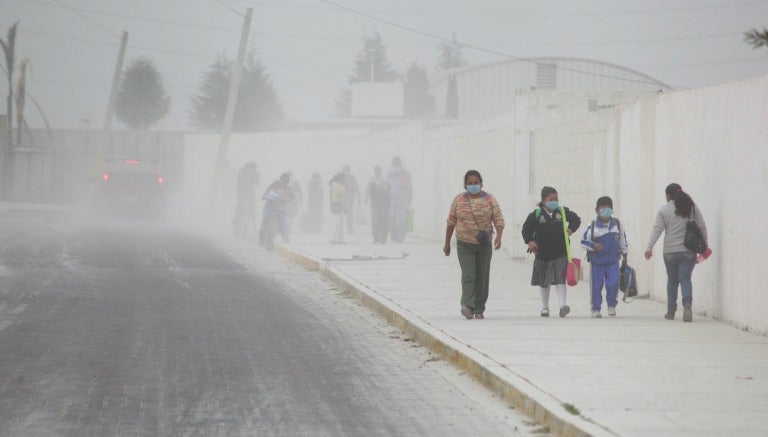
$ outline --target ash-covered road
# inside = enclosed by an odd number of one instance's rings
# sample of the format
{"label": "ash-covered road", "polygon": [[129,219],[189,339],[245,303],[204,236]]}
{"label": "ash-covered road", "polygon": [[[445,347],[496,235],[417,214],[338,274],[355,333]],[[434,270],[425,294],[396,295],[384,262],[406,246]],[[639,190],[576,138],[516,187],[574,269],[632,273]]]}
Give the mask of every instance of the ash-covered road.
{"label": "ash-covered road", "polygon": [[246,241],[216,240],[155,226],[74,224],[62,215],[37,213],[0,215],[0,434],[5,435],[507,435],[536,433],[536,426],[478,386],[337,291],[316,274],[302,270]]}

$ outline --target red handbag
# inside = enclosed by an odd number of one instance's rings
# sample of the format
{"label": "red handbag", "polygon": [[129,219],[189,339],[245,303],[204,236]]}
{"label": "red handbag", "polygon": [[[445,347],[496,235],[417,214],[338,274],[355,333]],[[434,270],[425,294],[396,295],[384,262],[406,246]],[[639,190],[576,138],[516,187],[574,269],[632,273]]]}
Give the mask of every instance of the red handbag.
{"label": "red handbag", "polygon": [[568,225],[564,209],[561,206],[561,213],[563,217],[563,222],[565,242],[568,262],[567,267],[566,281],[569,286],[576,286],[580,280],[581,274],[581,263],[579,258],[574,258],[571,256],[570,241],[568,233]]}
{"label": "red handbag", "polygon": [[576,286],[580,280],[581,272],[581,264],[579,258],[570,258],[568,263],[567,270],[567,284],[570,286]]}

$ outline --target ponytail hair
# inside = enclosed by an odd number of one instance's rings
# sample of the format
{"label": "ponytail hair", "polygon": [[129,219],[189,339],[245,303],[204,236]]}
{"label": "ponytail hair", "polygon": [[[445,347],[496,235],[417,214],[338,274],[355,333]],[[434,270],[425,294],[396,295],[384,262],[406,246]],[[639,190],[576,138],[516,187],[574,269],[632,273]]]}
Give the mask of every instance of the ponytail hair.
{"label": "ponytail hair", "polygon": [[679,184],[675,183],[670,183],[665,190],[666,195],[672,200],[674,201],[675,207],[675,214],[682,217],[690,217],[693,209],[694,203],[690,195],[684,192]]}

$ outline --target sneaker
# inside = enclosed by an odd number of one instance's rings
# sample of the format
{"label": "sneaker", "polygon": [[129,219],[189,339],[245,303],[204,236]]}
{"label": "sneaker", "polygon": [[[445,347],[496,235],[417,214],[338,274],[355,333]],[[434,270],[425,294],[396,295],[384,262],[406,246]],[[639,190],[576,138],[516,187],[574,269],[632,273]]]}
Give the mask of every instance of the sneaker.
{"label": "sneaker", "polygon": [[484,319],[484,315],[481,313],[477,313],[473,316],[475,316],[475,319]]}
{"label": "sneaker", "polygon": [[468,319],[473,319],[474,317],[473,313],[471,309],[465,306],[462,306],[461,309],[461,314]]}
{"label": "sneaker", "polygon": [[559,315],[562,318],[566,316],[566,315],[570,313],[570,307],[566,305],[560,308]]}
{"label": "sneaker", "polygon": [[690,307],[685,307],[684,310],[683,321],[686,322],[692,322],[692,311]]}
{"label": "sneaker", "polygon": [[600,311],[598,310],[592,310],[591,315],[592,318],[602,318],[602,315]]}
{"label": "sneaker", "polygon": [[548,308],[546,309],[542,309],[541,312],[541,317],[549,317],[549,310]]}
{"label": "sneaker", "polygon": [[665,314],[664,318],[668,320],[674,320],[675,316],[675,312],[673,311],[669,311]]}
{"label": "sneaker", "polygon": [[614,317],[616,316],[616,308],[608,307],[607,311],[609,316]]}

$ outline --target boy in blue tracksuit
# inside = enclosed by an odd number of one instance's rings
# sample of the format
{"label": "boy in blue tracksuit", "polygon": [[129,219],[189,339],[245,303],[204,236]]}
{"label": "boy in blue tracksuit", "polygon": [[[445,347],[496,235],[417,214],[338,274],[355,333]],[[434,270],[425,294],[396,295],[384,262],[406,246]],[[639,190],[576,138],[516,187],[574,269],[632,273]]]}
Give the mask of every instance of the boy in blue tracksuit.
{"label": "boy in blue tracksuit", "polygon": [[613,203],[611,197],[606,196],[598,198],[596,208],[597,218],[586,228],[581,243],[587,251],[587,259],[591,264],[591,300],[592,318],[601,318],[602,294],[602,289],[605,285],[606,293],[606,302],[608,306],[608,316],[615,316],[620,282],[620,275],[619,260],[623,266],[627,264],[627,241],[625,232],[618,219],[613,218]]}

